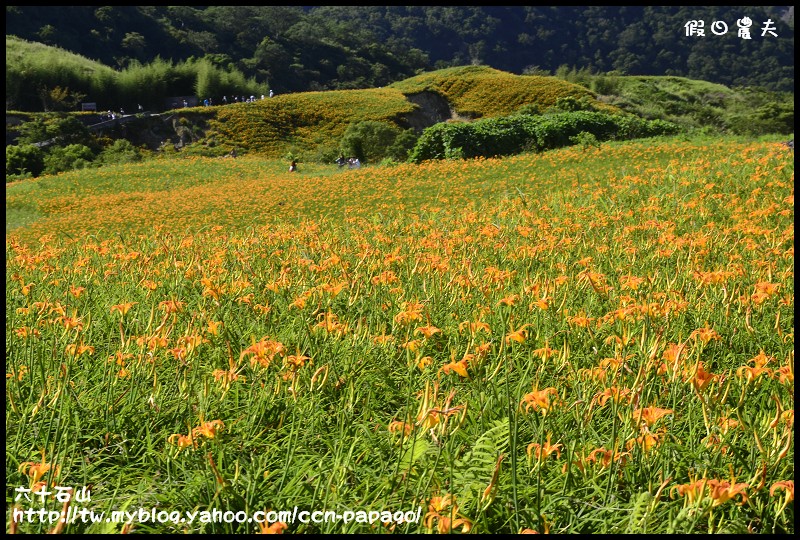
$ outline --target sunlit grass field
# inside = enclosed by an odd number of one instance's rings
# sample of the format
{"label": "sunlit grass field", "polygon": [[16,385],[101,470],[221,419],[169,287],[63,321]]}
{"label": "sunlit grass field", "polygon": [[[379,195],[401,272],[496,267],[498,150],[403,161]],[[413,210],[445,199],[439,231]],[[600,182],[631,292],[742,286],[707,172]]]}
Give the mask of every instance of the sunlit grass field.
{"label": "sunlit grass field", "polygon": [[619,108],[596,100],[595,94],[582,86],[552,77],[531,75],[521,76],[484,66],[462,66],[442,69],[408,78],[392,84],[391,87],[406,93],[412,93],[424,91],[434,91],[443,96],[451,103],[456,112],[470,116],[485,117],[511,115],[524,104],[535,104],[543,110],[556,104],[559,98],[568,97],[580,98],[585,97],[599,110],[605,112],[619,112]]}
{"label": "sunlit grass field", "polygon": [[211,121],[212,135],[249,152],[277,159],[293,147],[297,153],[325,150],[336,153],[337,143],[350,123],[368,120],[396,124],[403,115],[414,111],[414,105],[398,90],[391,88],[305,92],[281,95],[251,103],[242,103],[215,109]]}
{"label": "sunlit grass field", "polygon": [[593,93],[584,87],[553,77],[517,75],[483,66],[470,66],[444,69],[411,77],[382,88],[303,92],[276,94],[273,98],[219,107],[197,107],[175,111],[177,115],[185,118],[188,125],[193,122],[207,122],[206,140],[265,158],[279,159],[289,153],[327,158],[317,161],[333,161],[338,153],[338,145],[349,124],[365,121],[377,121],[398,127],[407,127],[408,116],[419,109],[406,96],[425,91],[434,92],[446,100],[455,113],[476,117],[494,117],[512,114],[524,105],[537,105],[542,111],[556,105],[560,97],[586,98],[591,105],[604,112],[620,112],[619,108],[598,101]]}
{"label": "sunlit grass field", "polygon": [[[308,163],[289,175],[286,163],[257,157],[168,159],[64,174],[6,185],[6,522],[20,532],[322,532],[621,533],[794,532],[793,347],[794,267],[793,153],[776,142],[667,138],[488,159],[345,170]],[[17,488],[36,490],[89,486],[92,501],[70,504],[95,510],[222,511],[418,511],[418,523],[223,523],[11,523],[13,508],[61,511],[66,505],[53,495],[26,501]]]}

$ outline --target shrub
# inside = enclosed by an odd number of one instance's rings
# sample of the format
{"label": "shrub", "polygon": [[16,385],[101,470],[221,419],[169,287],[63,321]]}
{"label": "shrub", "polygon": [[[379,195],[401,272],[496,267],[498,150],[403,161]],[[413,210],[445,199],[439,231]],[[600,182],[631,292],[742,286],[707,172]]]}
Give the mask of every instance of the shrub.
{"label": "shrub", "polygon": [[590,82],[590,88],[595,92],[602,95],[609,95],[618,93],[620,86],[620,82],[618,77],[611,75],[605,75],[599,74]]}
{"label": "shrub", "polygon": [[[626,139],[674,134],[679,130],[675,124],[660,120],[649,121],[633,116],[625,116],[589,111],[572,112],[535,116],[520,114],[508,117],[483,119],[472,123],[448,124],[438,124],[425,130],[418,140],[409,157],[411,161],[418,163],[425,160],[461,157],[465,158],[507,155],[530,150],[539,151],[575,144],[576,139],[581,144],[613,139]],[[595,138],[591,142],[589,136]]]}
{"label": "shrub", "polygon": [[59,114],[45,114],[36,116],[33,120],[23,123],[19,128],[20,135],[18,141],[21,144],[42,142],[54,139],[60,144],[89,144],[92,140],[92,136],[87,127],[74,115],[70,116]]}
{"label": "shrub", "polygon": [[386,158],[393,161],[399,162],[403,162],[407,160],[410,152],[414,147],[418,138],[417,134],[413,128],[408,129],[400,132],[395,139],[391,146],[388,147],[386,151]]}
{"label": "shrub", "polygon": [[583,111],[592,111],[596,110],[594,106],[591,102],[589,96],[582,96],[579,98],[572,96],[565,96],[557,99],[554,107],[550,109],[550,113]]}
{"label": "shrub", "polygon": [[35,177],[40,175],[44,168],[44,152],[37,146],[30,144],[22,145],[10,145],[6,147],[6,168],[7,182],[10,175],[24,175],[28,174]]}
{"label": "shrub", "polygon": [[377,121],[361,121],[349,125],[344,134],[340,143],[340,150],[344,155],[357,158],[361,161],[375,163],[388,156],[390,148],[395,152],[400,152],[402,148],[393,148],[399,135],[401,134],[401,130],[386,123]]}
{"label": "shrub", "polygon": [[93,161],[94,156],[92,151],[88,146],[77,144],[71,144],[64,147],[55,147],[44,157],[44,172],[48,174],[55,174],[75,169],[83,168]]}
{"label": "shrub", "polygon": [[439,159],[444,159],[444,132],[453,124],[439,123],[425,129],[422,134],[418,139],[414,147],[409,154],[409,160],[415,163],[419,163],[426,160]]}
{"label": "shrub", "polygon": [[515,114],[522,114],[534,116],[542,114],[540,106],[534,103],[531,103],[520,106],[515,112]]}
{"label": "shrub", "polygon": [[98,156],[97,161],[103,164],[116,164],[136,162],[141,161],[143,157],[140,149],[136,147],[129,141],[125,139],[118,139],[111,145],[105,148]]}
{"label": "shrub", "polygon": [[600,143],[594,134],[587,132],[583,131],[578,134],[572,137],[570,137],[570,141],[574,144],[581,146],[583,151],[587,150],[589,146],[600,147]]}

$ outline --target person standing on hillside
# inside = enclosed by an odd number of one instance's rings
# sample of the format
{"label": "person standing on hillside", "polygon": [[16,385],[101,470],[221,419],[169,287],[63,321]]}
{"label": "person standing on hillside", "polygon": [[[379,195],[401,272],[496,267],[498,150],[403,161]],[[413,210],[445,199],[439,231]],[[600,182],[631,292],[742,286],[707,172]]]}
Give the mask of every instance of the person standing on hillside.
{"label": "person standing on hillside", "polygon": [[269,97],[272,98],[274,94],[272,88],[269,92]]}
{"label": "person standing on hillside", "polygon": [[296,160],[292,160],[289,168],[289,172],[296,172],[297,170],[297,162]]}

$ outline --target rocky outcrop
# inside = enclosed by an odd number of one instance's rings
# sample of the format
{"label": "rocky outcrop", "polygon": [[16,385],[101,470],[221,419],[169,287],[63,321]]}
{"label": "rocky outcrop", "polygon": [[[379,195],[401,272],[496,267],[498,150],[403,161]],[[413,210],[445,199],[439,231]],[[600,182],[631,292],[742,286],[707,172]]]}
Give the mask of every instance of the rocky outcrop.
{"label": "rocky outcrop", "polygon": [[417,133],[421,133],[426,128],[438,123],[446,121],[454,118],[454,113],[446,99],[438,93],[430,91],[425,91],[417,93],[405,95],[407,99],[418,106],[416,110],[405,115],[401,120],[407,127],[414,128]]}

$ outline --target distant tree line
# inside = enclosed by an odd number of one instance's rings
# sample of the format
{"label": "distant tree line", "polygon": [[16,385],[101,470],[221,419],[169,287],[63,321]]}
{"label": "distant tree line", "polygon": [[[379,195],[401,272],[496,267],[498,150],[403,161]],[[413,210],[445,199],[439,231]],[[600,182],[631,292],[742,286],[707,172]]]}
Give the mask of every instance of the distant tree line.
{"label": "distant tree line", "polygon": [[[553,73],[561,66],[587,69],[599,74],[611,71],[623,74],[681,76],[734,86],[756,86],[783,91],[794,91],[793,8],[771,6],[586,6],[582,7],[534,6],[508,7],[474,6],[206,6],[6,6],[6,34],[59,47],[119,70],[156,61],[179,63],[202,59],[225,73],[239,73],[278,92],[379,87],[424,71],[459,65],[480,64],[515,73]],[[705,37],[686,36],[685,24],[692,19],[705,21]],[[750,41],[738,37],[737,21],[747,17],[752,21]],[[730,29],[723,35],[713,35],[710,28],[712,21],[724,21]],[[761,33],[769,20],[776,36]]]}

